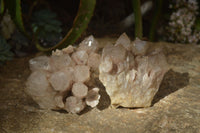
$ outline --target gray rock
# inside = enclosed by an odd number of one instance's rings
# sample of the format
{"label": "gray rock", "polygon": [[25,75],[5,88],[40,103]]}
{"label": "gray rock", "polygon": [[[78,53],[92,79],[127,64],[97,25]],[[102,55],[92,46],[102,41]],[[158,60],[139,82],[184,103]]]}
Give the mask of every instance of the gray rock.
{"label": "gray rock", "polygon": [[[153,49],[162,47],[171,71],[166,73],[158,91],[154,98],[151,107],[145,108],[134,108],[130,109],[124,108],[120,108],[116,109],[107,107],[110,103],[109,98],[104,91],[103,87],[99,86],[101,96],[99,104],[92,110],[87,110],[80,115],[66,113],[47,110],[41,110],[31,98],[31,96],[27,95],[24,91],[26,81],[30,73],[28,62],[31,57],[21,58],[16,58],[13,60],[6,63],[5,66],[0,66],[0,124],[0,131],[3,133],[30,133],[45,133],[88,132],[96,132],[103,133],[107,132],[146,133],[196,133],[200,132],[200,85],[200,47],[196,45],[190,45],[173,44],[162,42],[157,43],[151,43],[149,47]],[[107,42],[111,41],[112,43],[117,39],[103,38],[102,39],[98,39],[99,43],[103,45]]]}

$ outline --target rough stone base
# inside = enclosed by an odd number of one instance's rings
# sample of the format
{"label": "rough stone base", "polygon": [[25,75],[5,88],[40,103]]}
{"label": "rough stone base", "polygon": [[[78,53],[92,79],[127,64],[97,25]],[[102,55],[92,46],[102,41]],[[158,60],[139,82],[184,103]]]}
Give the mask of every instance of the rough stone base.
{"label": "rough stone base", "polygon": [[[161,43],[152,44],[152,47],[164,47],[164,51],[171,69],[165,76],[161,86],[153,101],[152,106],[148,108],[137,108],[133,109],[123,108],[114,109],[109,107],[110,102],[109,98],[102,89],[100,93],[105,94],[100,100],[101,104],[96,107],[98,108],[92,109],[88,108],[78,115],[74,114],[68,114],[65,112],[59,112],[48,110],[43,110],[39,109],[36,103],[28,96],[24,92],[25,82],[30,72],[28,68],[28,61],[31,57],[16,59],[7,63],[6,65],[0,68],[0,132],[5,133],[30,133],[47,133],[86,132],[90,133],[95,132],[136,132],[134,133],[150,132],[154,133],[157,132],[161,133],[168,132],[195,133],[200,132],[200,47],[192,45],[187,45],[171,44],[160,42]],[[103,43],[108,40],[113,41],[112,39],[99,39],[99,41]]]}

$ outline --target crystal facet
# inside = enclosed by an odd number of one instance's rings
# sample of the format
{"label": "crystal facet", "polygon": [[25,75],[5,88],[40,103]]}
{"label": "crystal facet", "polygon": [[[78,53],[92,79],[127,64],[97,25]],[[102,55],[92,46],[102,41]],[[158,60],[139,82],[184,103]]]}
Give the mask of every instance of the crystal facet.
{"label": "crystal facet", "polygon": [[[115,107],[121,106],[126,107],[149,107],[154,96],[157,92],[164,75],[168,70],[168,65],[161,49],[155,49],[150,51],[148,43],[137,38],[135,41],[131,42],[127,35],[124,33],[119,37],[114,45],[109,43],[101,49],[100,48],[99,44],[92,35],[83,40],[77,48],[70,46],[61,50],[55,50],[50,57],[45,56],[35,57],[29,61],[30,67],[32,72],[27,81],[26,86],[26,91],[39,105],[42,109],[63,109],[70,113],[79,113],[87,106],[93,107],[97,106],[101,97],[99,93],[101,88],[98,88],[99,84],[103,84],[111,100],[111,105]],[[97,77],[100,79],[96,81]]]}
{"label": "crystal facet", "polygon": [[164,75],[168,70],[168,66],[164,54],[159,50],[155,50],[146,55],[148,47],[147,42],[136,39],[131,45],[131,50],[126,49],[126,51],[120,47],[119,49],[120,43],[123,47],[127,45],[122,43],[128,43],[125,41],[120,41],[119,38],[116,44],[112,46],[106,47],[103,50],[101,63],[99,67],[100,71],[99,78],[105,87],[107,92],[111,99],[111,104],[116,107],[120,106],[127,107],[149,107],[154,96],[158,90]]}
{"label": "crystal facet", "polygon": [[95,87],[95,82],[90,78],[91,74],[94,78],[94,73],[98,73],[98,69],[100,62],[101,57],[97,52],[99,48],[98,43],[93,36],[89,36],[89,37],[82,41],[78,49],[70,45],[70,46],[61,50],[57,50],[53,51],[51,57],[43,56],[37,57],[30,60],[29,62],[32,73],[29,77],[26,84],[26,92],[38,103],[41,108],[46,109],[54,109],[58,110],[63,109],[71,113],[78,113],[82,111],[86,106],[86,98],[91,97],[91,92],[95,93],[95,95],[98,95],[98,98],[90,99],[91,104],[88,104],[88,106],[95,107],[98,103],[100,96],[97,90],[91,88]]}

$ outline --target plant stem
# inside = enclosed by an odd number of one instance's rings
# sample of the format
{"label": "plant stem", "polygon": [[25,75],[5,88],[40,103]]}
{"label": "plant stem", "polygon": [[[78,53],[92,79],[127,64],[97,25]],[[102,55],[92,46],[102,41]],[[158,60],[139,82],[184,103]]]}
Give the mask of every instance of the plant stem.
{"label": "plant stem", "polygon": [[75,42],[81,35],[86,29],[89,23],[91,18],[92,18],[93,12],[95,8],[96,0],[80,0],[79,9],[77,15],[74,20],[73,25],[69,32],[66,35],[58,44],[54,46],[49,48],[45,48],[38,43],[36,39],[36,46],[38,50],[45,52],[51,51],[57,49],[61,49],[67,47],[69,45],[73,45]]}
{"label": "plant stem", "polygon": [[155,32],[158,20],[160,16],[162,9],[162,4],[163,0],[156,0],[155,7],[157,8],[154,10],[154,14],[150,29],[149,36],[150,41],[154,41]]}
{"label": "plant stem", "polygon": [[0,0],[1,5],[0,18],[0,22],[2,22],[2,20],[6,12],[4,5],[4,0]]}
{"label": "plant stem", "polygon": [[140,4],[140,0],[132,0],[134,14],[135,20],[135,37],[137,37],[142,38],[143,34],[142,23],[142,18],[141,11],[140,6],[141,8]]}

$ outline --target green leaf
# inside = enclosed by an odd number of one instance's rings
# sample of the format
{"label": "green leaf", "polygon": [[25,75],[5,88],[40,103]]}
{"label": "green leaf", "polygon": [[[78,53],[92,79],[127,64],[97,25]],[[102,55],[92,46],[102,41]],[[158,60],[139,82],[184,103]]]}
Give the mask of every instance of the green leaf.
{"label": "green leaf", "polygon": [[53,25],[57,26],[61,26],[61,22],[60,22],[56,20],[52,20],[49,22],[47,23]]}
{"label": "green leaf", "polygon": [[5,8],[4,7],[4,0],[0,0],[0,5],[1,7],[0,11],[0,13],[2,16]]}
{"label": "green leaf", "polygon": [[61,27],[61,21],[60,23],[57,19],[56,21],[56,14],[49,10],[45,9],[44,9],[34,12],[34,14],[32,20],[33,20],[32,27],[33,31],[36,35],[37,39],[44,40],[48,42],[54,41],[59,39],[55,38],[61,36],[61,34],[60,34],[62,30]]}
{"label": "green leaf", "polygon": [[142,18],[140,6],[140,0],[132,0],[134,13],[135,19],[135,37],[139,37],[141,39],[143,36],[142,22]]}
{"label": "green leaf", "polygon": [[81,35],[86,29],[91,18],[92,17],[96,2],[96,0],[80,0],[79,9],[76,18],[75,17],[73,25],[72,27],[65,37],[56,45],[50,48],[46,48],[42,46],[38,43],[37,42],[36,46],[38,49],[38,50],[47,52],[56,49],[61,49],[68,46],[69,45],[74,44],[75,42]]}
{"label": "green leaf", "polygon": [[42,9],[44,10],[40,10],[34,13],[33,16],[33,21],[35,21],[42,22],[40,21],[44,22],[45,21],[46,22],[50,22],[47,20],[53,20],[56,16],[56,14],[47,9]]}
{"label": "green leaf", "polygon": [[200,17],[196,19],[195,28],[197,31],[200,31]]}
{"label": "green leaf", "polygon": [[3,64],[5,61],[10,60],[12,59],[13,55],[13,53],[9,50],[11,49],[10,45],[7,44],[6,40],[2,37],[0,35],[0,64]]}
{"label": "green leaf", "polygon": [[163,0],[155,0],[156,9],[155,7],[154,12],[154,13],[151,23],[149,35],[149,39],[150,41],[154,41],[155,33],[159,19],[162,11],[162,8]]}
{"label": "green leaf", "polygon": [[25,30],[22,17],[21,6],[21,0],[4,0],[6,10],[7,8],[8,10],[8,11],[11,16],[11,17],[20,31],[21,32],[28,37],[29,37],[29,36]]}

